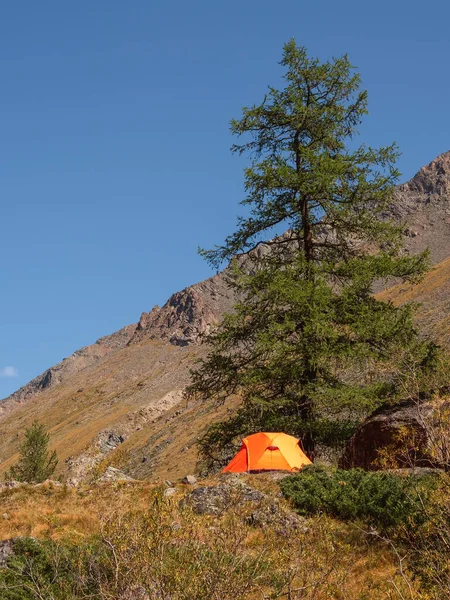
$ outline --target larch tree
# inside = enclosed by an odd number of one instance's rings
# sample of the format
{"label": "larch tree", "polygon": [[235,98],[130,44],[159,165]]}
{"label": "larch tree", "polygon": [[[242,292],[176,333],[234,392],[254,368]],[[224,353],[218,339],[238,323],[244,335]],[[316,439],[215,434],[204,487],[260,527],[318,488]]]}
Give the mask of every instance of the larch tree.
{"label": "larch tree", "polygon": [[398,172],[395,165],[399,153],[395,145],[378,149],[355,144],[359,126],[367,112],[367,92],[360,89],[361,79],[345,55],[325,63],[308,57],[306,50],[291,40],[285,45],[281,65],[285,68],[283,89],[269,88],[262,103],[243,109],[241,119],[231,121],[231,132],[243,140],[231,148],[238,154],[250,154],[251,162],[245,170],[246,215],[238,219],[236,230],[222,245],[201,253],[215,269],[231,260],[227,270],[229,285],[235,289],[238,300],[234,312],[225,316],[221,325],[205,338],[211,350],[193,373],[188,395],[221,401],[235,394],[243,401],[240,410],[230,421],[212,426],[204,439],[206,448],[228,444],[232,437],[269,427],[302,435],[305,450],[311,454],[330,413],[350,416],[382,402],[394,393],[397,374],[396,366],[407,359],[425,365],[433,349],[418,340],[410,306],[400,307],[376,299],[373,294],[374,282],[393,277],[411,281],[421,277],[428,265],[427,252],[412,257],[402,252],[402,227],[388,219]]}
{"label": "larch tree", "polygon": [[25,432],[25,438],[19,447],[20,458],[17,464],[12,466],[8,474],[9,479],[30,483],[39,483],[44,481],[50,477],[55,471],[58,461],[56,451],[49,451],[48,446],[50,439],[50,435],[46,432],[44,424],[34,421],[30,428],[27,428]]}

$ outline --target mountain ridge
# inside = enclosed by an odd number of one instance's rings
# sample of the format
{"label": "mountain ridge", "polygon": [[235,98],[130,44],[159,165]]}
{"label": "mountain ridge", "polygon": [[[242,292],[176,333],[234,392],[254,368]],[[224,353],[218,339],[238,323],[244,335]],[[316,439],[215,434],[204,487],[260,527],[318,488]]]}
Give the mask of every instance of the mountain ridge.
{"label": "mountain ridge", "polygon": [[[138,322],[124,327],[118,331],[99,339],[95,343],[82,348],[35,378],[6,398],[0,401],[0,415],[7,410],[6,402],[21,402],[48,387],[60,383],[61,379],[72,374],[75,370],[100,359],[113,349],[138,342],[144,338],[165,340],[176,345],[185,345],[196,343],[202,334],[208,331],[213,323],[218,321],[223,313],[232,309],[233,297],[225,282],[224,271],[172,294],[162,308],[155,306],[151,311],[142,313]],[[405,222],[405,250],[414,253],[430,247],[432,265],[450,256],[450,151],[446,151],[420,169],[409,181],[398,186],[396,191],[392,214],[395,219]],[[67,368],[70,362],[74,363],[74,368]]]}
{"label": "mountain ridge", "polygon": [[[184,406],[180,392],[189,381],[189,370],[207,350],[201,343],[201,337],[233,307],[234,297],[226,282],[226,272],[222,272],[173,294],[164,305],[143,313],[138,321],[81,349],[35,378],[0,403],[0,462],[0,471],[5,470],[14,459],[18,444],[17,430],[21,430],[37,417],[48,425],[62,461],[60,469],[65,472],[85,461],[87,470],[119,454],[116,447],[105,452],[99,451],[103,437],[111,435],[123,438],[120,448],[122,454],[128,453],[128,471],[141,478],[157,473],[164,475],[162,456],[178,445],[177,439],[184,439],[183,461],[179,458],[179,464],[193,464],[194,458],[191,449],[196,439],[216,409]],[[450,256],[450,152],[446,152],[421,169],[411,180],[397,187],[392,216],[404,225],[405,251],[415,253],[430,247],[431,262],[435,265]],[[450,315],[450,307],[442,296],[437,294],[432,309],[436,315],[442,310]],[[391,292],[397,303],[408,301],[405,285]],[[441,279],[450,281],[450,270],[445,267],[439,271]],[[422,318],[425,327],[431,331],[439,319],[429,323]],[[426,295],[428,286],[424,283],[420,293]],[[394,300],[387,290],[384,299]],[[176,454],[171,460],[177,462]]]}

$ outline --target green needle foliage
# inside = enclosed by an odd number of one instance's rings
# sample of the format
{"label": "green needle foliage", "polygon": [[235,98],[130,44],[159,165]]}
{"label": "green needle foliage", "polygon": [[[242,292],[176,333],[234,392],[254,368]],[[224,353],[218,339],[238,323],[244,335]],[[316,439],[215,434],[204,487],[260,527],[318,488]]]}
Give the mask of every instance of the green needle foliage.
{"label": "green needle foliage", "polygon": [[425,520],[424,504],[437,483],[433,477],[401,476],[386,472],[367,472],[361,469],[339,470],[329,473],[325,469],[310,465],[297,474],[289,477],[279,483],[284,495],[291,500],[299,513],[305,515],[325,513],[343,520],[361,520],[385,528],[397,525],[416,525]]}
{"label": "green needle foliage", "polygon": [[58,462],[56,451],[49,452],[48,447],[50,436],[46,431],[44,425],[34,421],[31,427],[25,431],[25,439],[19,447],[19,451],[21,456],[17,464],[11,467],[7,478],[23,482],[34,483],[39,483],[44,481],[50,477],[54,472]]}
{"label": "green needle foliage", "polygon": [[322,63],[308,57],[306,50],[292,40],[285,45],[281,65],[285,68],[283,89],[270,88],[262,103],[243,109],[242,119],[231,121],[231,132],[244,140],[231,149],[238,154],[250,154],[251,164],[245,169],[246,215],[238,219],[237,230],[220,246],[200,253],[216,268],[231,259],[227,277],[239,300],[234,313],[226,316],[222,324],[206,338],[212,349],[193,374],[189,395],[220,400],[237,393],[244,403],[234,420],[212,427],[205,438],[205,446],[228,444],[233,436],[271,427],[302,434],[306,450],[312,453],[324,415],[333,411],[350,416],[377,405],[393,394],[404,363],[426,365],[431,348],[419,342],[412,320],[412,307],[397,308],[373,297],[374,282],[394,277],[413,282],[426,272],[428,253],[408,257],[402,251],[402,227],[386,218],[399,174],[394,165],[399,153],[395,145],[379,149],[355,145],[358,127],[367,111],[367,92],[360,90],[360,78],[346,56]]}

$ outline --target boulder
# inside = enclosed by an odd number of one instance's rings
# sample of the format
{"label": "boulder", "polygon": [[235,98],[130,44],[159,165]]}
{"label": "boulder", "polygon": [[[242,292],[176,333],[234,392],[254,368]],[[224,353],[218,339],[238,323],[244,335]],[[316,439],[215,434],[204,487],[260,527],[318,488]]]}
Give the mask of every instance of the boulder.
{"label": "boulder", "polygon": [[38,484],[36,484],[36,486],[47,487],[51,489],[54,488],[60,488],[65,486],[62,482],[50,479],[46,479],[46,480]]}
{"label": "boulder", "polygon": [[198,514],[220,515],[233,505],[251,501],[257,502],[262,500],[266,497],[263,493],[236,479],[224,482],[214,486],[206,486],[198,487],[191,492],[187,498],[182,501],[185,504],[191,506],[193,511]]}
{"label": "boulder", "polygon": [[182,483],[184,484],[193,485],[197,483],[197,480],[195,476],[191,475],[187,475],[182,479]]}
{"label": "boulder", "polygon": [[27,485],[26,483],[13,480],[8,480],[10,481],[0,482],[0,493],[6,490],[14,489],[22,486]]}
{"label": "boulder", "polygon": [[98,446],[101,452],[105,454],[117,448],[120,444],[125,441],[125,437],[113,431],[102,431],[98,436]]}
{"label": "boulder", "polygon": [[271,502],[255,509],[247,519],[248,523],[257,527],[264,528],[269,526],[280,535],[286,535],[293,530],[300,530],[304,533],[308,532],[308,528],[304,526],[305,519],[281,506],[278,502]]}
{"label": "boulder", "polygon": [[[382,467],[376,462],[380,455],[378,451],[385,449],[397,466],[402,467],[432,467],[437,465],[433,464],[429,455],[429,427],[434,409],[431,403],[412,400],[408,400],[393,406],[382,406],[366,419],[360,426],[347,444],[339,463],[341,468],[354,468],[359,467],[369,470],[376,470]],[[407,431],[407,444],[399,442],[403,431],[403,437]]]}

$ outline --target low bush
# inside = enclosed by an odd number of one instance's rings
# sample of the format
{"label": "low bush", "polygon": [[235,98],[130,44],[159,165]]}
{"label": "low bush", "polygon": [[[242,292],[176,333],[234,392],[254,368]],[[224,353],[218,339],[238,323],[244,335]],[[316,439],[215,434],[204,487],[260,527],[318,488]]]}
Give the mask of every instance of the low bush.
{"label": "low bush", "polygon": [[99,570],[94,568],[101,562],[101,545],[96,546],[95,551],[96,557],[95,564],[88,559],[92,546],[83,543],[77,546],[70,543],[62,544],[47,540],[39,540],[32,538],[18,538],[13,544],[13,553],[8,559],[6,565],[0,571],[0,599],[5,600],[31,600],[40,599],[65,600],[69,598],[81,598],[89,590],[93,598],[101,597],[94,594],[99,592],[99,580],[96,574]]}
{"label": "low bush", "polygon": [[292,501],[297,511],[303,515],[323,513],[345,520],[359,519],[381,527],[387,527],[407,522],[412,519],[416,521],[421,519],[421,505],[419,501],[419,492],[422,500],[431,484],[429,479],[410,476],[400,476],[385,472],[367,472],[361,469],[339,470],[331,473],[320,467],[308,466],[298,474],[288,477],[281,482],[281,488],[284,495]]}

